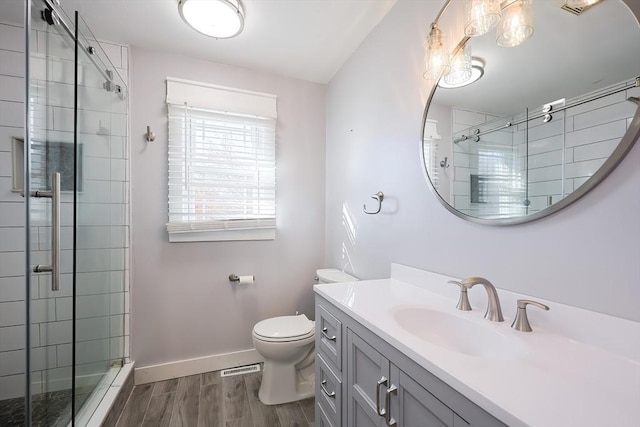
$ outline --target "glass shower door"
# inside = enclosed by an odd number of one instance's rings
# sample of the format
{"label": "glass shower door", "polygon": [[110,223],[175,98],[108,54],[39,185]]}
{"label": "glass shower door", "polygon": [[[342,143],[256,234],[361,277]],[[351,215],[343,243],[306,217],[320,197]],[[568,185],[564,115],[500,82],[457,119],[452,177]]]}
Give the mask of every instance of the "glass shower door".
{"label": "glass shower door", "polygon": [[124,347],[125,276],[125,255],[128,244],[126,165],[127,106],[125,85],[96,40],[78,14],[70,18],[50,0],[31,0],[27,126],[29,130],[23,149],[27,156],[25,182],[29,242],[27,260],[30,272],[28,279],[27,360],[29,397],[26,402],[33,426],[85,426],[123,363]]}
{"label": "glass shower door", "polygon": [[31,424],[36,426],[63,425],[70,421],[73,391],[73,210],[75,174],[74,161],[74,41],[47,7],[40,0],[31,2],[31,30],[29,39],[28,112],[27,120],[28,134],[23,150],[29,159],[25,185],[26,201],[28,208],[27,226],[29,230],[28,263],[30,270],[27,289],[28,317],[26,332],[29,342],[27,355],[29,374]]}
{"label": "glass shower door", "polygon": [[77,44],[76,129],[77,189],[76,193],[75,300],[75,405],[76,425],[84,425],[99,403],[122,365],[124,350],[125,255],[126,239],[126,201],[124,144],[127,128],[127,114],[126,87],[99,44],[82,18],[76,12],[75,23]]}

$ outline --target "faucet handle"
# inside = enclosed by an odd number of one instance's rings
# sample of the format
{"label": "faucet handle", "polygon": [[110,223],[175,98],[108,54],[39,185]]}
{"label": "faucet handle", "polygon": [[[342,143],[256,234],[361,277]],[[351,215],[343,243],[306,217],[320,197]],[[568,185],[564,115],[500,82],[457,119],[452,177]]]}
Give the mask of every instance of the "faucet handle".
{"label": "faucet handle", "polygon": [[446,283],[450,284],[454,284],[460,287],[460,293],[458,302],[456,308],[460,310],[467,311],[471,311],[472,308],[468,299],[468,290],[471,286],[467,283],[457,281],[453,280],[450,280]]}
{"label": "faucet handle", "polygon": [[511,326],[515,330],[523,332],[531,332],[532,329],[528,320],[526,309],[526,305],[532,305],[548,311],[550,308],[546,305],[535,301],[523,299],[517,299],[517,311],[516,316]]}

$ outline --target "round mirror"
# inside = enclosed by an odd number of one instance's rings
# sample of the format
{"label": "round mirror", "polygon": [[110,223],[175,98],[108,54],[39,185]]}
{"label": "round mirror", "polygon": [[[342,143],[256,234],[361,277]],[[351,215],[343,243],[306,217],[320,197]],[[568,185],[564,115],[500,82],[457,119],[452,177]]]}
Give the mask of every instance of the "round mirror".
{"label": "round mirror", "polygon": [[[445,207],[465,219],[486,224],[516,224],[540,218],[561,209],[579,198],[605,178],[628,152],[640,135],[640,27],[636,17],[623,0],[602,0],[584,7],[547,0],[505,0],[500,5],[502,17],[498,25],[483,35],[465,37],[479,28],[468,23],[470,0],[450,0],[436,23],[440,33],[450,37],[448,51],[454,53],[445,72],[432,90],[425,113],[423,131],[423,158],[430,184]],[[507,28],[515,22],[528,24],[519,28]]]}

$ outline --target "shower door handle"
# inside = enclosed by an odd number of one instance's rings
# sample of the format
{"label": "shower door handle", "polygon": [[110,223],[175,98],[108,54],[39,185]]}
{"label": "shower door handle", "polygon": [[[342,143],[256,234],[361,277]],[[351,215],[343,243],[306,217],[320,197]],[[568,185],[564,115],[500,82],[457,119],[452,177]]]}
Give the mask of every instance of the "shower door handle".
{"label": "shower door handle", "polygon": [[58,291],[60,287],[60,173],[55,171],[52,175],[52,186],[51,191],[34,191],[31,196],[42,198],[51,198],[52,202],[52,261],[51,265],[36,265],[33,269],[34,273],[52,272],[51,291]]}

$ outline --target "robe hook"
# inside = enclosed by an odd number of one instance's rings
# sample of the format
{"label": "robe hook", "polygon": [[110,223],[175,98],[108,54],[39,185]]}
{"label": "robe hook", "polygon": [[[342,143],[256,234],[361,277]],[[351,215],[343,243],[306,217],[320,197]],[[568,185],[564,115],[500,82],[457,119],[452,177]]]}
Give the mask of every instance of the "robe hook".
{"label": "robe hook", "polygon": [[147,126],[147,131],[145,135],[145,137],[147,142],[151,142],[155,141],[156,135],[150,130],[150,126]]}

